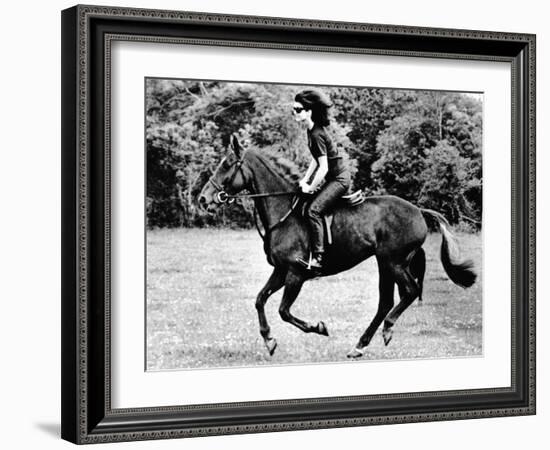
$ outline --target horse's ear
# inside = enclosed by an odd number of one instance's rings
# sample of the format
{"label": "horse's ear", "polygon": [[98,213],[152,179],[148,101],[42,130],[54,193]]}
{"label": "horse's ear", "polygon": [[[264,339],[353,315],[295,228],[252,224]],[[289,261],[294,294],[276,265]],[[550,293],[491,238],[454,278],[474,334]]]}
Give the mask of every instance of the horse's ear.
{"label": "horse's ear", "polygon": [[230,146],[231,148],[238,158],[240,158],[243,149],[241,145],[238,140],[237,136],[233,133],[230,138]]}

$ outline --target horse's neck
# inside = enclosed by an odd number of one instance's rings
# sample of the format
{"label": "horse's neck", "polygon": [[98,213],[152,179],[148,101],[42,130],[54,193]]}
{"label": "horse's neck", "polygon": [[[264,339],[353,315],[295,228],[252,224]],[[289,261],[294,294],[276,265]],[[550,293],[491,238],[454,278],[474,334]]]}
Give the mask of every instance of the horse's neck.
{"label": "horse's neck", "polygon": [[[253,176],[253,190],[259,194],[279,192],[289,192],[293,190],[291,184],[286,180],[271,167],[269,162],[265,162],[256,157],[252,168]],[[287,213],[291,206],[292,195],[280,195],[278,196],[269,196],[256,199],[256,205],[264,228],[267,229],[275,224]]]}

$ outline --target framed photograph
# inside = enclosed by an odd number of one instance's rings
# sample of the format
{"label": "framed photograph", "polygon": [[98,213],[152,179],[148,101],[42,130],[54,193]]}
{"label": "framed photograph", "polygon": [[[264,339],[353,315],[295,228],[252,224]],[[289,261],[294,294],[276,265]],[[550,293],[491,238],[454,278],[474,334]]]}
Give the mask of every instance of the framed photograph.
{"label": "framed photograph", "polygon": [[523,34],[88,6],[78,6],[62,11],[62,437],[77,444],[535,414],[535,35]]}

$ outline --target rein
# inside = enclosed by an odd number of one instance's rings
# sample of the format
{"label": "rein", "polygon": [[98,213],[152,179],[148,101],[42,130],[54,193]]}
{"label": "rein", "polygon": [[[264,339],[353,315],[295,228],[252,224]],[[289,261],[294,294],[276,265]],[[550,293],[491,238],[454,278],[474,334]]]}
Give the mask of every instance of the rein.
{"label": "rein", "polygon": [[262,235],[262,233],[258,223],[257,216],[257,209],[258,208],[254,207],[253,217],[254,215],[254,222],[259,235],[265,241],[265,236],[278,226],[284,222],[292,213],[296,207],[299,202],[300,198],[299,196],[296,196],[293,201],[289,210],[276,222],[268,227]]}
{"label": "rein", "polygon": [[290,195],[296,194],[299,192],[297,191],[278,191],[274,192],[263,193],[253,194],[235,194],[237,195],[226,194],[227,198],[229,199],[252,198],[261,198],[273,196],[277,196]]}

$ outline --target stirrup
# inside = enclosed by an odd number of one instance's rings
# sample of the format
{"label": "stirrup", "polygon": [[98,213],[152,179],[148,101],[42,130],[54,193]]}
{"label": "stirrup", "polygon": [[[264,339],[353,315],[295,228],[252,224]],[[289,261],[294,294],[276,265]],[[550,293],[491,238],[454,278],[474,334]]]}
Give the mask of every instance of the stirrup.
{"label": "stirrup", "polygon": [[295,260],[302,266],[306,269],[313,272],[319,272],[322,270],[322,266],[318,265],[312,264],[314,260],[312,255],[310,252],[309,256],[309,260],[307,261],[300,257],[299,257]]}

